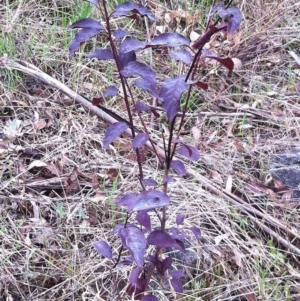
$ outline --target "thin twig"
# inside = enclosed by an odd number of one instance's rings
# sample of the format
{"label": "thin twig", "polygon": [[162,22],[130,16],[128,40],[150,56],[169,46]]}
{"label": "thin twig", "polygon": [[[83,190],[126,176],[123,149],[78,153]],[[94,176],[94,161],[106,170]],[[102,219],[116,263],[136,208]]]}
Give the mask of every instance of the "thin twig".
{"label": "thin twig", "polygon": [[[280,221],[270,216],[263,213],[244,201],[240,198],[230,193],[219,187],[208,179],[201,175],[191,167],[187,167],[187,173],[192,176],[205,186],[208,191],[223,198],[240,211],[245,214],[260,228],[287,248],[291,249],[293,251],[298,255],[300,255],[300,249],[298,248],[281,235],[270,228],[269,226],[276,227],[297,238],[300,239],[300,235],[296,233],[287,226],[283,225]],[[11,70],[18,70],[35,77],[60,90],[88,110],[109,123],[114,123],[118,121],[100,108],[97,107],[80,95],[57,80],[48,75],[33,65],[20,60],[13,60],[3,57],[0,60],[0,68]],[[155,147],[157,153],[161,158],[165,158],[165,152],[155,144],[155,146],[147,142],[146,147],[152,150]],[[131,130],[127,128],[126,133],[131,134]],[[260,217],[264,222],[263,224],[257,217]]]}

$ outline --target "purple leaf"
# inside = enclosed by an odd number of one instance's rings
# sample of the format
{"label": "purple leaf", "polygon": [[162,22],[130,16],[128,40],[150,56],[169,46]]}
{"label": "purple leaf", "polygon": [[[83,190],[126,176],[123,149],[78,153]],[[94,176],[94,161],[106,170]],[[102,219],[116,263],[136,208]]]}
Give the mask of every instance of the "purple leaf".
{"label": "purple leaf", "polygon": [[183,287],[181,283],[176,279],[171,279],[171,284],[173,288],[175,291],[175,292],[179,293],[183,293]]}
{"label": "purple leaf", "polygon": [[148,210],[157,208],[167,206],[169,205],[170,199],[166,194],[160,191],[156,190],[150,190],[148,191],[142,191],[137,197],[137,199],[135,203],[132,208],[133,211]]}
{"label": "purple leaf", "polygon": [[217,61],[227,68],[230,72],[232,72],[234,65],[234,64],[231,58],[227,57],[228,58],[220,58],[218,54],[206,49],[203,49],[202,52],[202,58],[208,58],[213,59]]}
{"label": "purple leaf", "polygon": [[130,35],[130,32],[126,30],[118,29],[116,29],[113,34],[116,39],[121,39],[125,36]]}
{"label": "purple leaf", "polygon": [[147,16],[151,21],[156,22],[156,18],[155,17],[147,8],[142,5],[131,2],[126,2],[117,6],[114,11],[113,16],[129,16],[130,11],[131,12],[134,13],[138,13],[142,16]]}
{"label": "purple leaf", "polygon": [[182,224],[185,218],[185,214],[178,214],[176,217],[176,221],[177,225],[178,225]]}
{"label": "purple leaf", "polygon": [[129,227],[123,228],[119,230],[119,236],[121,239],[124,247],[128,249],[131,253],[138,267],[143,267],[144,259],[145,252],[147,243],[143,233],[136,227]]}
{"label": "purple leaf", "polygon": [[113,53],[112,53],[111,49],[107,48],[108,49],[98,49],[94,51],[94,52],[87,55],[87,57],[91,59],[92,58],[96,58],[100,60],[107,60],[114,59]]}
{"label": "purple leaf", "polygon": [[171,268],[172,264],[172,257],[170,256],[166,257],[162,262],[162,274],[166,273],[164,272]]}
{"label": "purple leaf", "polygon": [[99,0],[85,0],[88,2],[92,4],[93,5],[97,6],[99,4]]}
{"label": "purple leaf", "polygon": [[146,211],[142,211],[138,212],[138,213],[136,217],[136,220],[144,227],[149,231],[151,231],[151,222],[150,217]]}
{"label": "purple leaf", "polygon": [[130,274],[129,279],[130,284],[135,285],[133,286],[137,286],[138,285],[138,281],[140,273],[142,272],[142,268],[140,267],[136,267],[133,269],[132,270]]}
{"label": "purple leaf", "polygon": [[234,63],[231,58],[227,57],[228,58],[213,58],[216,60],[229,70],[231,72],[232,72],[234,67]]}
{"label": "purple leaf", "polygon": [[185,276],[184,272],[181,270],[174,270],[169,273],[172,277],[174,279],[179,279]]}
{"label": "purple leaf", "polygon": [[131,194],[131,193],[123,196],[122,198],[117,200],[116,202],[118,207],[123,206],[128,208],[126,209],[130,212],[134,211],[149,210],[169,205],[169,201],[170,201],[169,197],[164,193],[157,190],[149,190],[147,191],[143,191],[138,195]]}
{"label": "purple leaf", "polygon": [[206,91],[208,89],[208,85],[207,84],[200,81],[198,81],[194,83],[195,86],[196,84],[196,86],[201,88]]}
{"label": "purple leaf", "polygon": [[138,50],[143,49],[146,47],[146,43],[136,40],[130,37],[127,37],[120,45],[120,53],[127,53],[131,51],[135,51]]}
{"label": "purple leaf", "polygon": [[148,66],[145,64],[138,62],[134,61],[136,62],[130,62],[125,66],[121,72],[121,74],[125,77],[139,76],[143,78],[146,82],[147,81],[152,84],[155,84],[155,80],[156,76],[154,71]]}
{"label": "purple leaf", "polygon": [[128,128],[128,124],[124,122],[118,122],[108,126],[110,127],[106,130],[104,139],[103,144],[104,148],[107,149],[109,145],[113,142],[114,139],[118,137]]}
{"label": "purple leaf", "polygon": [[227,57],[228,58],[222,58],[214,56],[205,56],[206,58],[210,58],[215,60],[222,64],[225,67],[231,72],[233,71],[234,64],[231,58]]}
{"label": "purple leaf", "polygon": [[146,295],[140,300],[143,301],[159,301],[159,300],[156,296],[152,295]]}
{"label": "purple leaf", "polygon": [[151,255],[147,255],[145,258],[145,260],[154,264],[155,264],[156,266],[158,261],[156,256]]}
{"label": "purple leaf", "polygon": [[179,49],[181,50],[173,51],[169,51],[169,55],[174,59],[178,60],[186,64],[190,64],[192,61],[192,56],[189,51],[188,51],[185,49]]}
{"label": "purple leaf", "polygon": [[241,23],[242,19],[242,14],[240,10],[234,7],[230,7],[230,8],[224,10],[220,10],[219,12],[219,16],[224,19],[226,19],[228,20],[227,31],[229,34],[233,34],[239,27]]}
{"label": "purple leaf", "polygon": [[70,58],[73,57],[74,53],[78,50],[82,43],[86,42],[87,40],[96,35],[99,34],[100,30],[101,29],[95,28],[84,28],[75,34],[75,38],[73,40],[70,44],[69,49],[69,54]]}
{"label": "purple leaf", "polygon": [[99,241],[94,243],[94,247],[98,252],[99,253],[105,257],[111,259],[112,259],[112,251],[110,247],[107,243],[108,242],[103,241]]}
{"label": "purple leaf", "polygon": [[186,174],[186,169],[184,165],[181,161],[177,160],[173,160],[171,163],[171,167],[177,174],[182,176]]}
{"label": "purple leaf", "polygon": [[149,46],[163,46],[174,47],[185,46],[189,46],[189,40],[184,37],[184,36],[177,33],[164,33],[155,37],[151,42],[146,45]]}
{"label": "purple leaf", "polygon": [[148,179],[147,179],[143,181],[144,185],[149,186],[157,187],[158,185],[158,183],[154,180],[150,178]]}
{"label": "purple leaf", "polygon": [[132,52],[123,53],[119,53],[121,54],[119,55],[122,67],[123,68],[125,68],[126,65],[131,62],[135,62],[136,60],[136,55],[134,51],[130,51]]}
{"label": "purple leaf", "polygon": [[221,2],[219,3],[212,8],[210,12],[207,16],[210,17],[212,16],[217,12],[221,10],[225,10],[225,6],[223,2]]}
{"label": "purple leaf", "polygon": [[242,14],[240,10],[234,7],[226,8],[222,2],[214,7],[213,7],[213,8],[208,16],[212,16],[214,13],[218,12],[219,17],[223,19],[227,19],[228,20],[227,31],[229,34],[233,34],[239,27],[242,20]]}
{"label": "purple leaf", "polygon": [[156,82],[150,82],[146,80],[142,79],[136,79],[134,82],[135,85],[140,88],[146,91],[152,92],[150,93],[156,98],[160,97],[158,95]]}
{"label": "purple leaf", "polygon": [[184,239],[188,236],[183,232],[178,230],[177,228],[172,227],[168,229],[169,234],[175,239],[177,240]]}
{"label": "purple leaf", "polygon": [[[119,233],[120,229],[125,228],[125,224],[123,223],[119,223],[121,224],[117,224],[111,232],[112,234],[116,234],[119,235]],[[135,225],[130,223],[127,223],[126,226],[129,227],[135,227]]]}
{"label": "purple leaf", "polygon": [[151,232],[147,238],[147,242],[152,245],[154,245],[158,247],[169,247],[173,248],[181,249],[181,248],[180,244],[179,246],[175,239],[170,236],[169,234],[164,231],[160,230],[155,230]]}
{"label": "purple leaf", "polygon": [[190,229],[193,233],[198,241],[200,241],[201,237],[201,232],[200,228],[199,228],[195,226],[191,227]]}
{"label": "purple leaf", "polygon": [[180,239],[175,239],[179,246],[178,249],[182,251],[185,251],[185,246],[183,242],[184,241],[178,240]]}
{"label": "purple leaf", "polygon": [[[126,293],[129,295],[140,296],[137,298],[140,298],[143,292],[144,293],[146,289],[146,282],[145,278],[138,278],[138,282],[137,285],[135,285],[129,284],[127,288],[126,289]],[[135,297],[134,299],[136,299]]]}
{"label": "purple leaf", "polygon": [[127,193],[129,194],[126,194],[120,198],[117,198],[115,201],[116,205],[119,207],[128,207],[132,206],[131,204],[136,202],[137,195],[132,193]]}
{"label": "purple leaf", "polygon": [[117,265],[117,267],[121,267],[131,265],[133,264],[134,260],[132,256],[127,256],[124,260],[120,261]]}
{"label": "purple leaf", "polygon": [[92,104],[96,106],[100,104],[103,100],[103,97],[96,97],[92,99]]}
{"label": "purple leaf", "polygon": [[185,81],[185,77],[186,76],[182,75],[180,76],[168,79],[167,80],[163,82],[160,93],[159,97],[160,96],[162,100],[162,106],[165,111],[167,114],[169,121],[172,121],[176,116],[179,111],[180,105],[180,100],[182,93],[186,91],[188,86],[186,82]]}
{"label": "purple leaf", "polygon": [[89,18],[83,18],[85,19],[81,19],[75,22],[68,27],[68,29],[81,28],[92,28],[100,30],[104,29],[103,25],[99,22],[93,19]]}
{"label": "purple leaf", "polygon": [[114,86],[111,86],[107,87],[107,88],[105,92],[104,91],[103,97],[112,96],[114,96],[118,94],[118,89]]}
{"label": "purple leaf", "polygon": [[169,176],[165,177],[163,180],[163,184],[174,182],[175,182],[175,179],[173,177]]}
{"label": "purple leaf", "polygon": [[196,161],[200,159],[200,153],[196,147],[187,145],[184,145],[179,148],[178,147],[177,153],[193,161]]}
{"label": "purple leaf", "polygon": [[149,135],[145,133],[139,133],[134,137],[133,142],[133,149],[136,150],[138,148],[142,147],[149,139]]}
{"label": "purple leaf", "polygon": [[147,112],[150,110],[149,104],[148,106],[146,103],[141,102],[137,101],[135,106],[137,111],[140,112],[144,111]]}

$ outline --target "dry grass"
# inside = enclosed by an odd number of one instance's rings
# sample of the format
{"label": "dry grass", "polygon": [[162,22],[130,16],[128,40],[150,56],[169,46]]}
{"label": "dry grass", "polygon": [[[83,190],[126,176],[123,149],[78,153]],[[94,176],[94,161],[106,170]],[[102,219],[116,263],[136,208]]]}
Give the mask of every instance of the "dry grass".
{"label": "dry grass", "polygon": [[[113,199],[124,192],[137,189],[137,164],[127,146],[130,138],[124,138],[110,153],[102,150],[102,140],[106,124],[98,118],[89,114],[61,93],[18,72],[0,69],[0,252],[0,300],[117,300],[115,289],[117,281],[120,287],[128,278],[129,268],[117,269],[118,277],[111,277],[110,269],[111,263],[97,254],[92,245],[97,240],[106,238],[117,251],[120,245],[109,235],[113,226],[124,219],[124,214],[114,207]],[[245,19],[238,36],[214,44],[220,53],[239,58],[243,64],[242,69],[229,76],[222,68],[209,75],[203,72],[210,85],[208,93],[194,93],[191,112],[200,114],[187,120],[185,140],[194,143],[191,127],[197,128],[201,137],[196,140],[202,152],[202,159],[194,167],[202,175],[221,187],[228,187],[236,195],[247,201],[253,207],[300,233],[299,200],[291,200],[276,189],[268,170],[270,158],[277,151],[299,145],[300,91],[299,66],[288,51],[293,51],[300,56],[300,7],[297,1],[242,1],[238,3],[244,14]],[[174,225],[177,212],[189,215],[185,222],[187,226],[197,225],[202,228],[203,238],[201,243],[192,246],[199,256],[195,273],[185,286],[185,292],[177,300],[268,300],[300,300],[299,254],[280,244],[224,198],[210,192],[191,176],[170,184],[171,204],[168,225]],[[68,24],[91,13],[86,3],[71,1],[3,1],[0,5],[0,54],[33,62],[40,68],[76,91],[89,97],[99,94],[114,79],[114,69],[109,66],[81,59],[83,53],[69,61],[67,47],[72,34],[65,29]],[[148,152],[144,175],[161,180],[161,171],[157,169],[155,159]],[[114,99],[107,102],[107,106],[118,112],[123,112],[122,104]],[[273,226],[273,230],[291,240],[296,248],[300,248],[299,241]],[[164,69],[161,59],[153,62]],[[161,293],[161,300],[167,300]]]}

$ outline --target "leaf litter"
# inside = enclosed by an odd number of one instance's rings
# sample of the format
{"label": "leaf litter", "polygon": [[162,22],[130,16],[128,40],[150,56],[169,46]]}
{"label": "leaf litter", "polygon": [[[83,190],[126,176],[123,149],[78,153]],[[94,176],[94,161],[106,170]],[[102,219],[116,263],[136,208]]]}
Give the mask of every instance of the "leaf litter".
{"label": "leaf litter", "polygon": [[[19,89],[14,89],[20,100],[7,105],[12,109],[12,116],[1,118],[1,168],[0,215],[10,217],[1,221],[1,226],[10,230],[2,233],[1,241],[4,250],[14,252],[14,257],[8,257],[2,280],[6,280],[11,298],[18,299],[21,291],[29,298],[49,299],[58,298],[72,298],[79,300],[86,287],[84,283],[108,282],[109,272],[92,250],[91,244],[111,230],[111,221],[123,218],[108,201],[119,194],[113,190],[135,191],[131,164],[121,156],[113,158],[102,151],[101,144],[106,126],[92,116],[80,113],[74,105],[67,106],[55,104],[51,99],[41,101],[45,104],[37,110],[35,105],[37,100],[21,93]],[[235,71],[242,77],[245,85],[237,86],[238,76],[233,83],[221,70],[218,76],[227,78],[225,94],[220,94],[219,83],[212,80],[206,101],[205,111],[225,113],[255,113],[248,126],[240,123],[238,118],[226,118],[232,123],[231,134],[242,142],[243,148],[238,149],[227,133],[223,117],[203,118],[199,116],[190,121],[192,127],[196,124],[201,134],[195,133],[194,139],[201,151],[201,172],[209,174],[224,186],[230,178],[230,191],[245,194],[249,201],[269,214],[280,219],[284,219],[295,228],[299,230],[298,205],[296,200],[290,209],[291,198],[275,180],[268,181],[266,176],[269,154],[296,144],[298,122],[296,86],[286,80],[290,75],[287,64],[297,64],[296,57],[290,53],[274,56],[278,48],[274,43],[267,44],[262,33],[245,38],[241,35],[228,38],[227,42],[209,46],[218,48],[219,53],[234,47],[234,56],[243,63],[242,70],[251,70],[248,75],[238,67]],[[201,189],[201,184],[185,179],[172,184],[171,199],[174,207],[173,222],[175,227],[177,214],[186,212],[185,222],[199,225],[201,233],[197,247],[199,255],[198,272],[207,282],[205,296],[199,289],[198,294],[208,300],[222,297],[215,284],[225,288],[234,283],[241,290],[229,289],[227,298],[243,294],[250,300],[261,294],[266,298],[274,299],[275,290],[281,300],[286,300],[283,287],[287,287],[292,295],[298,284],[299,275],[293,271],[297,270],[296,260],[291,259],[296,255],[287,252],[279,245],[274,245],[258,232],[254,225],[219,198]],[[261,7],[262,16],[257,17],[258,8],[250,3],[246,7],[250,29],[270,23],[269,8]],[[31,15],[31,25],[39,31],[41,38],[35,49],[37,59],[43,61],[42,47],[48,40],[46,32],[35,16]],[[269,113],[277,110],[282,111],[287,120],[284,126],[274,127],[274,121]],[[258,290],[260,272],[263,268],[269,273],[266,280],[275,289],[269,291],[266,286]],[[116,160],[122,167],[120,171],[125,183],[118,183],[118,176],[106,177],[111,167],[116,165]],[[213,278],[212,273],[200,272],[212,270],[221,264],[229,280]],[[38,149],[44,157],[37,159],[22,156],[24,151]],[[83,214],[75,210],[68,222],[66,217],[75,202],[82,202]],[[78,83],[88,80],[91,74],[89,69],[85,68],[78,76]],[[268,191],[272,191],[282,202],[281,206],[268,198]],[[7,81],[1,79],[1,92],[10,93]],[[24,268],[28,278],[19,280],[18,266]],[[70,271],[79,288],[74,291],[69,289],[72,282],[69,276]],[[64,63],[67,78],[74,67],[71,63]],[[285,31],[284,25],[268,32],[270,40],[277,30]],[[257,84],[251,77],[252,71],[262,75]],[[22,41],[22,33],[18,27],[14,27],[16,37]],[[49,13],[49,7],[44,4],[38,9],[43,13]],[[262,100],[250,111],[252,101],[258,98]],[[226,233],[233,233],[216,245],[216,238],[223,238]],[[243,50],[245,42],[253,47],[252,51]],[[97,184],[103,189],[104,193],[96,194]],[[59,48],[60,55],[67,57],[67,51]],[[291,31],[285,37],[292,40],[295,33]],[[94,296],[98,293],[91,286],[89,293]],[[15,250],[20,241],[25,242],[22,248]],[[58,68],[53,71],[58,77],[62,76]],[[149,168],[148,178],[153,177],[153,169]],[[54,117],[49,124],[48,110]],[[232,270],[241,276],[241,280],[233,275]],[[279,88],[278,95],[269,92]],[[291,23],[296,25],[296,19],[291,16]],[[120,272],[125,277],[129,276],[125,270]],[[60,207],[61,217],[56,210],[59,203]],[[284,276],[280,271],[292,271]],[[100,291],[101,296],[105,299],[105,291]],[[287,49],[297,55],[297,50]],[[281,284],[275,282],[280,276]],[[270,257],[270,248],[275,252]],[[79,231],[83,225],[86,231]],[[195,104],[195,114],[199,110]],[[259,63],[252,58],[257,56]],[[72,120],[78,121],[76,127]],[[92,219],[93,223],[83,221]],[[277,120],[280,125],[280,113]],[[289,258],[287,262],[282,259]]]}

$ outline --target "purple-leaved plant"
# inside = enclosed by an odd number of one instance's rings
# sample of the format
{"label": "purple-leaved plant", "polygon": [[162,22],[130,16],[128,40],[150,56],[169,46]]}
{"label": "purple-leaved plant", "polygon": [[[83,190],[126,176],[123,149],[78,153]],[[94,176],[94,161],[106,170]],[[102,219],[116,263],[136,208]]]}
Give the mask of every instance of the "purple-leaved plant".
{"label": "purple-leaved plant", "polygon": [[[221,31],[227,31],[230,35],[238,29],[242,19],[242,14],[238,9],[230,6],[219,3],[212,8],[208,17],[208,25],[203,35],[191,45],[187,38],[177,33],[164,33],[156,36],[148,42],[142,41],[132,38],[130,32],[119,28],[113,30],[111,20],[120,16],[133,18],[146,17],[152,22],[156,21],[155,16],[143,5],[131,2],[126,2],[117,6],[112,13],[108,13],[106,0],[87,0],[99,10],[103,21],[86,18],[74,22],[68,29],[79,29],[69,47],[69,54],[72,58],[80,46],[92,37],[103,36],[109,41],[110,46],[104,49],[97,49],[86,57],[101,60],[110,60],[115,63],[122,89],[124,101],[128,116],[128,121],[120,118],[106,130],[103,145],[105,149],[125,131],[129,128],[133,136],[132,147],[136,154],[139,170],[138,178],[141,184],[141,192],[127,192],[116,200],[116,206],[124,207],[127,212],[127,219],[125,224],[118,224],[111,233],[118,236],[122,245],[117,257],[112,266],[112,274],[114,269],[124,265],[133,265],[126,292],[131,295],[137,300],[148,301],[158,301],[157,297],[149,291],[149,283],[152,277],[159,275],[166,278],[175,293],[183,293],[183,287],[180,280],[184,275],[183,271],[175,269],[172,264],[172,257],[163,255],[163,248],[174,248],[184,252],[184,243],[187,233],[180,228],[166,228],[167,214],[167,208],[171,201],[167,193],[169,183],[176,181],[169,175],[172,168],[180,177],[186,174],[185,164],[177,159],[173,159],[176,153],[189,160],[196,161],[200,159],[200,153],[196,147],[188,145],[179,139],[179,134],[183,125],[188,104],[192,89],[208,89],[207,84],[198,80],[195,75],[200,62],[206,58],[214,59],[224,66],[231,72],[234,65],[230,58],[223,58],[203,48],[210,40],[213,35]],[[148,93],[159,101],[168,119],[169,131],[169,137],[163,137],[165,156],[161,157],[156,153],[164,171],[162,177],[162,190],[154,179],[144,179],[143,172],[143,165],[140,154],[140,150],[147,143],[155,144],[151,137],[140,112],[146,112],[157,115],[156,110],[148,104],[136,100],[127,80],[135,76],[134,85]],[[143,56],[139,54],[139,60],[137,53],[152,47],[162,47],[167,48],[170,57],[188,66],[188,73],[165,79],[162,83],[157,82],[157,73],[143,61]],[[103,241],[94,242],[95,249],[106,258],[113,260],[113,251],[107,242]],[[99,105],[103,98],[117,95],[118,91],[115,86],[109,86],[102,96],[92,99],[94,105]],[[201,231],[198,227],[194,226],[187,230],[194,235],[199,242],[201,238]],[[178,214],[175,221],[178,226],[184,224],[185,214]],[[122,250],[127,249],[132,255],[124,260],[120,261]],[[153,229],[151,220],[156,215],[161,227]],[[136,112],[143,127],[143,131],[137,130],[136,125],[137,121],[134,117]],[[180,115],[181,100],[183,93],[186,99]],[[150,244],[156,247],[152,255],[147,251]],[[179,125],[175,134],[175,123]]]}

